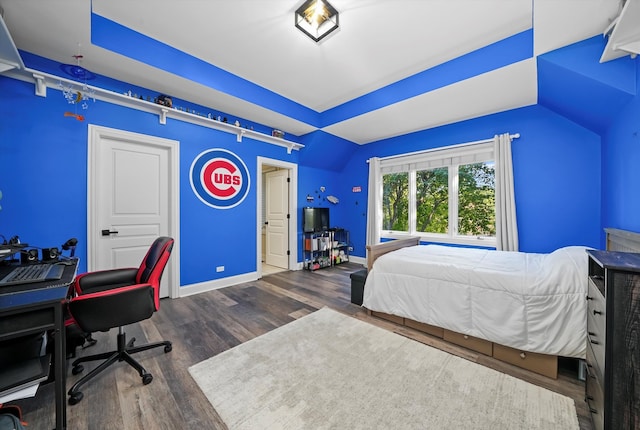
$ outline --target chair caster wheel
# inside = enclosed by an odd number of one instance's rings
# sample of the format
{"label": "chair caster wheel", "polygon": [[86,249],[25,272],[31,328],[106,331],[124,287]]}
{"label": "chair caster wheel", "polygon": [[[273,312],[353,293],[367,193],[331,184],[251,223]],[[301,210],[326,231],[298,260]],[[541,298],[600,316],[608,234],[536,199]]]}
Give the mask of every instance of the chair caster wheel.
{"label": "chair caster wheel", "polygon": [[81,392],[74,392],[74,393],[70,395],[68,402],[70,405],[74,405],[80,402],[83,398],[83,393]]}
{"label": "chair caster wheel", "polygon": [[75,375],[79,374],[80,373],[84,370],[84,368],[82,364],[78,364],[72,368],[72,374]]}
{"label": "chair caster wheel", "polygon": [[142,376],[142,378],[143,384],[146,385],[152,382],[153,378],[153,377],[151,374],[147,373]]}
{"label": "chair caster wheel", "polygon": [[165,345],[164,350],[165,353],[171,352],[172,350],[172,346],[170,343],[169,345]]}

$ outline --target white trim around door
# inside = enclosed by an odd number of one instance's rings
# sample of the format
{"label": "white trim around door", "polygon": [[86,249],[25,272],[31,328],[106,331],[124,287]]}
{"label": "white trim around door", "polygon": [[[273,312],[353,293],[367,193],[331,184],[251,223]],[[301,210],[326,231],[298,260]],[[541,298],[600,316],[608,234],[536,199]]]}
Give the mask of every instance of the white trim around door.
{"label": "white trim around door", "polygon": [[98,207],[95,196],[99,195],[96,188],[98,184],[95,175],[98,165],[98,145],[105,139],[164,148],[169,155],[168,189],[169,217],[167,229],[167,234],[175,239],[172,255],[169,263],[171,270],[166,271],[164,275],[169,275],[169,297],[174,298],[179,297],[180,279],[179,273],[180,269],[179,210],[179,141],[99,126],[89,124],[88,129],[87,194],[87,265],[88,271],[95,270],[96,265],[97,247],[101,228],[96,208]]}
{"label": "white trim around door", "polygon": [[298,173],[297,164],[279,160],[262,157],[257,157],[257,193],[256,214],[257,218],[256,227],[257,246],[256,251],[256,263],[258,278],[262,277],[262,266],[261,262],[262,258],[262,192],[263,188],[262,173],[264,166],[272,166],[290,170],[289,204],[289,229],[288,240],[290,254],[289,252],[288,270],[296,270],[299,268],[297,262],[298,249],[297,232],[297,227],[298,223],[297,216],[298,211],[297,198]]}

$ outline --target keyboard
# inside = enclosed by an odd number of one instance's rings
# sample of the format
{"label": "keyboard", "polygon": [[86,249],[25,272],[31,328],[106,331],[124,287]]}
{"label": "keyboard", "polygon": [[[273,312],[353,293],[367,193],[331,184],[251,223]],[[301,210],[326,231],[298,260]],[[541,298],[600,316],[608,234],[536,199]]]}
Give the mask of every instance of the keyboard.
{"label": "keyboard", "polygon": [[64,271],[64,265],[43,263],[41,264],[22,265],[15,268],[3,278],[0,281],[0,286],[5,285],[13,285],[48,281],[61,279]]}

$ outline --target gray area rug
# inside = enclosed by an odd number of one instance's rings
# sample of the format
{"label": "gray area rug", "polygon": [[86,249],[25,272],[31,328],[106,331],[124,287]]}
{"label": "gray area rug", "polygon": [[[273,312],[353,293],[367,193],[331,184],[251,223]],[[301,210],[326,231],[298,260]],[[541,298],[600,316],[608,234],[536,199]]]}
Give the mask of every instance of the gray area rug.
{"label": "gray area rug", "polygon": [[332,310],[324,308],[195,365],[188,370],[230,429],[466,429],[525,429],[564,430],[579,429],[574,402],[569,398],[436,349]]}

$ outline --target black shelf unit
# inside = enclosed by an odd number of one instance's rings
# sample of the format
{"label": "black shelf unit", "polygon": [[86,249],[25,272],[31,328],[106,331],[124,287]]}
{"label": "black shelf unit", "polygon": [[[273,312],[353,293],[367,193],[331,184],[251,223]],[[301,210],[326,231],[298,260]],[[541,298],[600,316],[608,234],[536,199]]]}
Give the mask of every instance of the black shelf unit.
{"label": "black shelf unit", "polygon": [[304,268],[308,270],[317,270],[323,268],[329,267],[349,261],[349,231],[341,228],[333,228],[327,230],[303,233],[303,244],[302,244],[304,264]]}

